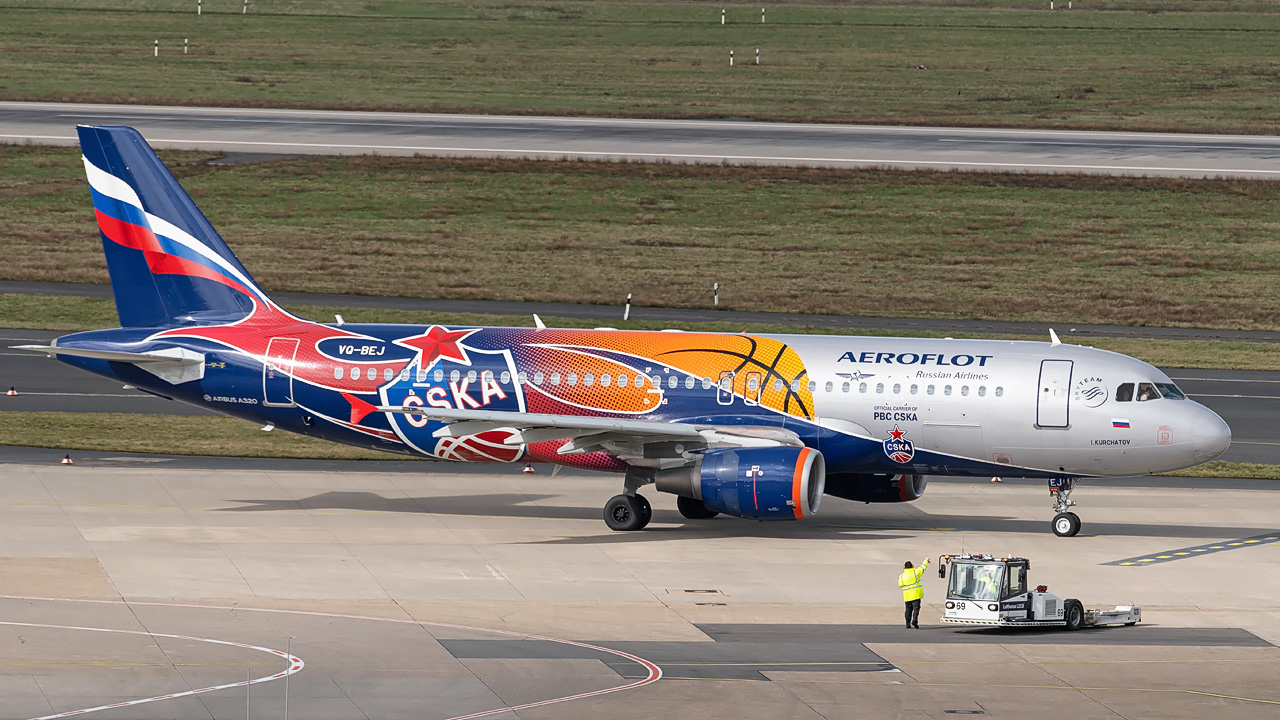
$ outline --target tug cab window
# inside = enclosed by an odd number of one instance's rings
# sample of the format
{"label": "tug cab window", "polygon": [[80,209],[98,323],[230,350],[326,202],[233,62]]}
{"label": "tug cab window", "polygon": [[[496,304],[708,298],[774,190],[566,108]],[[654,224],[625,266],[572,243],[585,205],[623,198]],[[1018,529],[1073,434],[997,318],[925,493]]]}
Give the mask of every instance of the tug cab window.
{"label": "tug cab window", "polygon": [[1006,585],[1003,593],[1002,598],[1008,598],[1020,595],[1026,592],[1026,580],[1027,568],[1019,565],[1009,565],[1006,577]]}
{"label": "tug cab window", "polygon": [[1139,383],[1137,390],[1137,401],[1141,402],[1158,399],[1160,396],[1153,383]]}
{"label": "tug cab window", "polygon": [[1115,400],[1118,402],[1129,402],[1133,400],[1134,388],[1134,383],[1124,383],[1117,387]]}

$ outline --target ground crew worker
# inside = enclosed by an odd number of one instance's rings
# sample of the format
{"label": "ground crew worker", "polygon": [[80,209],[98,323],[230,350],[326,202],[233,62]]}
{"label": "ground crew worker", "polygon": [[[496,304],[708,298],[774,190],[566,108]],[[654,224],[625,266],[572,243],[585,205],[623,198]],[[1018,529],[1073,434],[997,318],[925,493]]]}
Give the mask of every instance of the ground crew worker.
{"label": "ground crew worker", "polygon": [[920,568],[915,568],[910,561],[905,562],[903,571],[899,578],[898,583],[902,591],[905,604],[905,620],[907,629],[919,629],[918,620],[923,593],[922,577],[930,562],[927,557]]}

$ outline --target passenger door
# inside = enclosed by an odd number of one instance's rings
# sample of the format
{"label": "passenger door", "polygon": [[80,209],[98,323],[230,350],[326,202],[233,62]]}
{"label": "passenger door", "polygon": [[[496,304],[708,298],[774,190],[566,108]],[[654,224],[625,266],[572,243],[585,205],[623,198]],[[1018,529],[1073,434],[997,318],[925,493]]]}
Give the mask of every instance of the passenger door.
{"label": "passenger door", "polygon": [[263,382],[264,404],[268,406],[295,406],[293,396],[293,375],[295,358],[299,345],[298,338],[281,338],[277,337],[270,340],[265,361],[263,365]]}
{"label": "passenger door", "polygon": [[1037,397],[1037,415],[1036,426],[1042,428],[1065,428],[1069,426],[1069,408],[1070,386],[1073,368],[1073,360],[1042,360]]}

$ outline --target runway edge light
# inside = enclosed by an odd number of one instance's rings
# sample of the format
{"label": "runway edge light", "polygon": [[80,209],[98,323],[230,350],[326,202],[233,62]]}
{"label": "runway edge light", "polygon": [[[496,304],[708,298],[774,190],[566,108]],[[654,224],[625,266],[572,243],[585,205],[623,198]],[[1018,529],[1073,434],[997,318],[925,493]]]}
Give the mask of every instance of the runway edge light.
{"label": "runway edge light", "polygon": [[69,455],[67,453],[61,461],[61,464],[71,465],[73,462]]}

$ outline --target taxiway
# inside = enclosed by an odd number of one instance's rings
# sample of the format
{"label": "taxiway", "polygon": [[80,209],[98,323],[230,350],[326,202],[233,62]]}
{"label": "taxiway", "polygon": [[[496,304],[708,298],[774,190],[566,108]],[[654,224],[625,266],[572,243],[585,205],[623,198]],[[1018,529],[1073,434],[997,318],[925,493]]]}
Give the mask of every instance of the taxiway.
{"label": "taxiway", "polygon": [[1280,138],[1260,136],[769,123],[738,120],[670,120],[470,115],[12,102],[0,103],[0,141],[74,145],[76,124],[130,125],[140,130],[153,147],[284,154],[367,154],[589,159],[840,167],[877,167],[1195,177],[1280,178]]}

